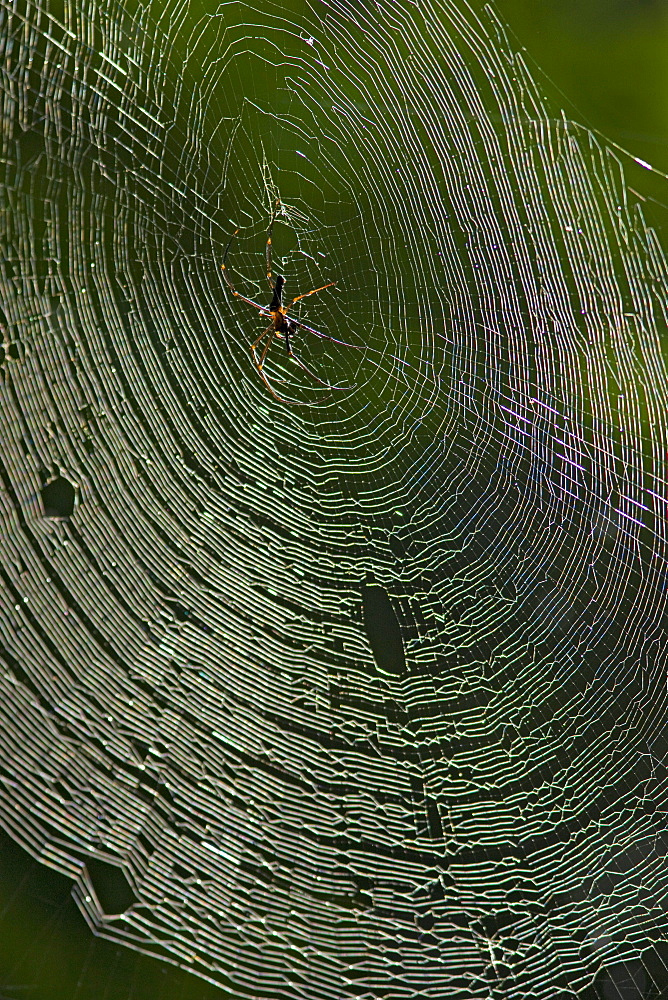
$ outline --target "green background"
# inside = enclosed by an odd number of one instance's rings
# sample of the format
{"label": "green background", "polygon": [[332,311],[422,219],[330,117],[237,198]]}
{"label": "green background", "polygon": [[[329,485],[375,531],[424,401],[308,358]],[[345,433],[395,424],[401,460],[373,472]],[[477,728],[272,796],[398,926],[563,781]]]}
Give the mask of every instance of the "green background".
{"label": "green background", "polygon": [[530,58],[530,68],[535,69],[538,81],[544,83],[546,74],[562,93],[567,114],[584,122],[668,174],[668,2],[664,0],[498,0],[497,8]]}
{"label": "green background", "polygon": [[[497,8],[510,29],[511,43],[523,49],[530,69],[557,109],[563,106],[567,115],[592,128],[668,175],[668,0],[499,0]],[[4,835],[0,835],[0,1000],[85,1000],[129,1000],[205,998],[223,996],[220,990],[166,964],[93,937],[72,900],[69,881],[37,864]],[[666,243],[668,189],[665,179],[629,164],[629,182],[647,197],[647,215]]]}
{"label": "green background", "polygon": [[[558,109],[562,107],[567,116],[597,131],[633,155],[649,163],[662,175],[668,175],[668,0],[498,0],[496,8],[510,29],[510,41],[523,50],[531,73]],[[664,176],[655,176],[623,160],[629,183],[650,199],[646,215],[653,226],[664,231],[668,226],[668,188]]]}

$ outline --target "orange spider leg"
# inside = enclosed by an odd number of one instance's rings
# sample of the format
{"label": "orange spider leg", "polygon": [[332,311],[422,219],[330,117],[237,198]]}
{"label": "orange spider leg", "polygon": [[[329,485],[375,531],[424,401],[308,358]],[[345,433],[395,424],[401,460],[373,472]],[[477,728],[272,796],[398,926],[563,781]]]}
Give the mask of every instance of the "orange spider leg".
{"label": "orange spider leg", "polygon": [[330,283],[295,297],[287,307],[285,308],[284,313],[285,313],[297,302],[304,298],[317,293],[328,288],[336,285],[336,282],[330,282]]}
{"label": "orange spider leg", "polygon": [[248,304],[259,310],[261,314],[266,316],[270,315],[270,311],[265,307],[238,292],[235,287],[229,275],[226,263],[229,250],[232,242],[239,231],[238,228],[233,234],[226,248],[221,265],[223,276],[226,283],[233,295]]}
{"label": "orange spider leg", "polygon": [[[261,370],[270,347],[273,341],[276,332],[273,321],[260,335],[250,347],[250,351],[254,360],[255,364],[259,372]],[[259,346],[266,336],[267,342],[263,349],[261,358],[258,361],[257,352]]]}

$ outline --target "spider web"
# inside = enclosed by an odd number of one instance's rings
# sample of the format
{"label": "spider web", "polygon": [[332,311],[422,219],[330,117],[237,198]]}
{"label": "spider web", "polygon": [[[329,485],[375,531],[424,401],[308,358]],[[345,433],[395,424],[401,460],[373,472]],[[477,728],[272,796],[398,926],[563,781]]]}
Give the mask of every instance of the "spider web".
{"label": "spider web", "polygon": [[[668,988],[666,889],[666,260],[625,181],[619,153],[547,107],[489,8],[476,13],[462,2],[337,2],[285,5],[80,2],[64,7],[2,3],[3,76],[2,301],[5,348],[2,390],[1,822],[35,857],[76,879],[75,898],[97,933],[181,965],[237,994],[258,997],[655,998]],[[240,294],[268,304],[264,242],[277,198],[272,254],[289,298],[334,280],[336,287],[302,302],[293,314],[323,336],[299,329],[292,348],[331,390],[319,386],[274,342],[264,373],[289,404],[271,398],[248,353],[264,318],[228,290],[219,266],[234,231],[227,267]]]}
{"label": "spider web", "polygon": [[0,831],[0,997],[4,1000],[83,1000],[102,996],[107,1000],[220,1000],[220,988],[164,962],[91,933],[71,895],[71,880],[32,859]]}

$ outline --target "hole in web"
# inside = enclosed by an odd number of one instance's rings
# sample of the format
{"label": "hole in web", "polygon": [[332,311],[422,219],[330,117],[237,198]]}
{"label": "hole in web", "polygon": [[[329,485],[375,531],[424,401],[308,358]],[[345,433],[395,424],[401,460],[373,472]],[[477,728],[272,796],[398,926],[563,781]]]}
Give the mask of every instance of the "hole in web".
{"label": "hole in web", "polygon": [[103,912],[108,915],[124,913],[137,899],[125,875],[120,867],[98,859],[92,858],[87,861],[86,865],[97,897]]}
{"label": "hole in web", "polygon": [[36,861],[0,828],[0,999],[5,1000],[113,1000],[220,1000],[228,994],[220,988],[195,977],[188,971],[93,934],[72,897],[72,879]]}
{"label": "hole in web", "polygon": [[386,591],[378,584],[365,584],[362,589],[364,625],[374,658],[379,669],[385,672],[400,675],[406,670],[405,653],[399,623],[391,601]]}
{"label": "hole in web", "polygon": [[61,475],[42,487],[41,494],[44,516],[48,518],[69,517],[73,514],[76,494],[75,488],[69,480]]}

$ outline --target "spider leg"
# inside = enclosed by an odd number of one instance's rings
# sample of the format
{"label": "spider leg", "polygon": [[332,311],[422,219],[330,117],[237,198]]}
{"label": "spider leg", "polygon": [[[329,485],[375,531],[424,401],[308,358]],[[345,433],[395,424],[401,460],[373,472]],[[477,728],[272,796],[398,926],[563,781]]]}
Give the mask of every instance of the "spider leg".
{"label": "spider leg", "polygon": [[338,391],[348,391],[355,386],[339,386],[333,385],[322,380],[295,354],[290,352],[290,357],[297,363],[299,367],[321,386],[328,389]]}
{"label": "spider leg", "polygon": [[[270,348],[275,338],[279,333],[272,322],[249,347],[254,365],[260,376],[272,395],[279,401],[292,405],[307,405],[307,404],[281,397],[274,389],[264,370],[264,363]],[[285,333],[286,352],[299,366],[303,370],[322,387],[330,389],[344,389],[349,387],[332,386],[323,381],[313,372],[304,363],[291,349],[289,337],[289,329]],[[266,342],[262,348],[261,354],[258,358],[258,349],[266,337]]]}
{"label": "spider leg", "polygon": [[267,317],[271,315],[270,309],[244,296],[233,288],[232,289],[233,294],[242,301],[256,308],[263,316]]}
{"label": "spider leg", "polygon": [[234,286],[229,276],[226,265],[227,257],[232,243],[239,231],[238,228],[232,235],[228,243],[224,253],[221,268],[225,280],[234,295],[238,295]]}
{"label": "spider leg", "polygon": [[275,329],[272,324],[269,329],[265,332],[268,336],[266,344],[263,349],[259,364],[261,369],[262,368],[268,352],[274,339],[277,335],[277,331]]}
{"label": "spider leg", "polygon": [[303,329],[321,339],[325,339],[338,344],[356,349],[366,349],[366,345],[353,345],[325,334],[311,327],[299,320],[290,318],[290,323]]}
{"label": "spider leg", "polygon": [[[270,347],[277,333],[272,323],[256,340],[251,346],[250,349],[256,369],[261,378],[271,395],[278,401],[290,405],[308,405],[308,404],[294,400],[287,399],[279,395],[273,387],[263,368],[263,364]],[[263,338],[268,336],[267,342],[263,349],[261,357],[258,361],[256,351]]]}
{"label": "spider leg", "polygon": [[266,307],[243,295],[236,290],[228,275],[225,265],[221,265],[221,269],[226,282],[231,292],[235,297],[257,309],[263,316],[269,316],[270,312]]}
{"label": "spider leg", "polygon": [[296,303],[302,299],[309,296],[317,293],[335,285],[336,285],[336,282],[330,282],[330,283],[297,296],[294,298],[287,308],[289,309]]}
{"label": "spider leg", "polygon": [[221,266],[222,273],[225,281],[233,295],[248,304],[259,310],[262,315],[269,316],[271,312],[265,307],[238,292],[230,278],[226,262],[230,247],[239,230],[238,228],[233,234],[226,248]]}
{"label": "spider leg", "polygon": [[[252,355],[254,363],[258,370],[261,371],[261,369],[276,332],[272,322],[251,345],[249,349]],[[266,336],[268,337],[267,342],[263,349],[262,355],[259,361],[256,353],[259,346]]]}
{"label": "spider leg", "polygon": [[264,383],[271,394],[277,401],[290,405],[299,406],[309,405],[308,403],[295,400],[288,399],[279,395],[274,389],[263,371],[260,371],[259,373]]}
{"label": "spider leg", "polygon": [[298,366],[320,385],[328,389],[340,391],[346,391],[354,386],[335,386],[320,379],[294,352],[291,347],[288,330],[286,333],[286,349],[288,356],[298,364]]}
{"label": "spider leg", "polygon": [[267,233],[266,249],[267,277],[270,287],[273,291],[274,285],[272,273],[272,233],[278,207],[281,199],[277,198],[273,209],[271,218]]}

